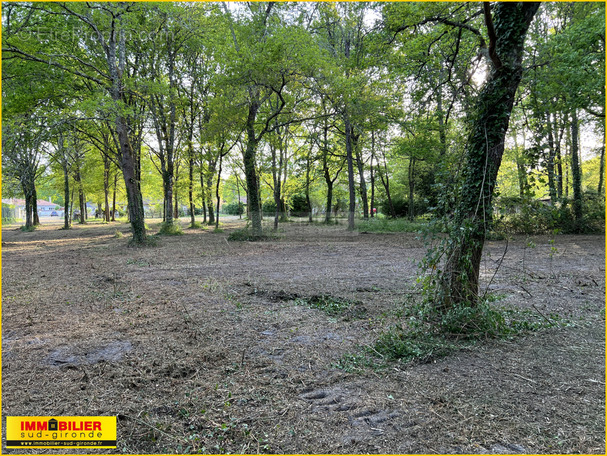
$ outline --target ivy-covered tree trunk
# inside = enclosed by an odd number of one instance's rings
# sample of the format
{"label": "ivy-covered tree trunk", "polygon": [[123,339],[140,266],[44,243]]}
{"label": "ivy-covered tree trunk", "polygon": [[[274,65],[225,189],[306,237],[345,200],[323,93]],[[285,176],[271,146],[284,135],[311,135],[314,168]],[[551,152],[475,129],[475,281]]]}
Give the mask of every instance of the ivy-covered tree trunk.
{"label": "ivy-covered tree trunk", "polygon": [[539,3],[496,3],[492,20],[489,4],[485,3],[485,16],[490,39],[489,53],[493,64],[488,80],[478,96],[470,135],[466,149],[466,163],[463,184],[454,216],[454,224],[446,251],[446,262],[438,277],[438,292],[435,304],[438,308],[446,309],[459,304],[474,306],[478,301],[480,262],[485,238],[492,216],[492,200],[499,168],[504,150],[504,143],[516,92],[522,76],[522,58],[525,37],[530,24],[539,7]]}
{"label": "ivy-covered tree trunk", "polygon": [[259,105],[255,102],[251,102],[246,125],[247,143],[243,158],[247,191],[247,203],[251,224],[251,230],[253,235],[258,236],[262,235],[262,215],[260,209],[259,186],[256,168],[256,155],[258,144],[258,140],[255,134],[255,121]]}

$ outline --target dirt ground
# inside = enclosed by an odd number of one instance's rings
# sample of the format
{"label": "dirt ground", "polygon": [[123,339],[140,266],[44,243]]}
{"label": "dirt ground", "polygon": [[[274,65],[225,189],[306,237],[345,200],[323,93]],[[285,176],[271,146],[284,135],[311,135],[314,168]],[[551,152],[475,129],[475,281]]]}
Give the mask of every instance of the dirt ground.
{"label": "dirt ground", "polygon": [[[342,226],[326,227],[287,222],[278,239],[268,242],[227,242],[227,236],[239,222],[229,222],[223,232],[184,229],[185,235],[161,238],[157,247],[127,248],[129,225],[91,223],[65,232],[51,224],[29,234],[6,226],[2,231],[2,415],[118,415],[118,449],[91,451],[95,453],[605,453],[605,236],[558,236],[516,237],[509,241],[502,266],[495,272],[507,242],[488,242],[482,272],[484,287],[503,298],[498,304],[516,306],[545,315],[556,312],[570,324],[508,340],[488,341],[425,364],[346,363],[359,355],[398,319],[398,310],[415,296],[416,265],[425,254],[424,243],[413,234],[347,233]],[[353,310],[334,316],[300,303],[319,294],[353,302]],[[157,229],[157,221],[149,221],[152,233]]]}

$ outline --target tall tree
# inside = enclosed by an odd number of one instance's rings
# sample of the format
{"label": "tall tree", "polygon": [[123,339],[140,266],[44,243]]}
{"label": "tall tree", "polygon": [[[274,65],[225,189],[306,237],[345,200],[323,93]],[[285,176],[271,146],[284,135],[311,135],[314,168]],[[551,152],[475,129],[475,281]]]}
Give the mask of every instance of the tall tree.
{"label": "tall tree", "polygon": [[492,219],[492,205],[497,175],[504,150],[504,142],[517,89],[523,74],[522,61],[526,33],[539,7],[539,2],[497,3],[492,9],[490,3],[484,3],[483,7],[489,41],[488,52],[491,59],[491,72],[477,99],[475,112],[471,119],[471,130],[466,150],[466,166],[458,204],[454,213],[454,227],[445,255],[445,265],[438,278],[438,292],[435,298],[437,307],[446,309],[458,304],[476,305],[478,298],[480,266],[481,257],[487,230]]}

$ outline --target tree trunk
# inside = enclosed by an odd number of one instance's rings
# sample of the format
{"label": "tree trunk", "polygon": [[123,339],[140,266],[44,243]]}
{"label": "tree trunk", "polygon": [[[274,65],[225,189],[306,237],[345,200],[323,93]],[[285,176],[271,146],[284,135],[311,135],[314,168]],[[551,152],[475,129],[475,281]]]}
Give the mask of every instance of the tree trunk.
{"label": "tree trunk", "polygon": [[195,209],[193,197],[193,187],[194,159],[192,143],[191,144],[191,137],[188,144],[189,152],[189,163],[188,161],[189,169],[189,183],[188,192],[190,215],[190,225],[192,228],[195,224]]}
{"label": "tree trunk", "polygon": [[571,167],[573,187],[573,210],[575,219],[576,231],[580,232],[582,228],[583,206],[581,184],[581,171],[579,159],[579,125],[576,108],[571,112]]}
{"label": "tree trunk", "polygon": [[217,176],[216,193],[216,215],[215,228],[218,229],[219,227],[219,220],[220,214],[219,216],[220,208],[220,187],[222,168],[223,155],[220,154],[219,159],[219,167]]}
{"label": "tree trunk", "polygon": [[360,150],[359,143],[360,134],[352,136],[354,149],[356,152],[356,156],[357,166],[359,174],[359,182],[362,205],[363,205],[363,219],[368,221],[369,215],[369,208],[368,201],[367,188],[365,179],[364,174],[364,161],[362,155],[362,151]]}
{"label": "tree trunk", "polygon": [[308,212],[308,219],[309,223],[313,223],[313,218],[311,201],[310,196],[310,173],[311,163],[310,156],[312,149],[311,147],[310,153],[307,158],[306,163],[306,174],[305,195]]}
{"label": "tree trunk", "polygon": [[408,173],[409,187],[409,196],[408,219],[413,220],[415,215],[414,210],[414,175],[415,159],[414,157],[410,157]]}
{"label": "tree trunk", "polygon": [[70,200],[69,177],[69,172],[67,160],[63,158],[62,162],[62,166],[64,177],[64,224],[63,228],[67,230],[71,228],[71,223],[69,211]]}
{"label": "tree trunk", "polygon": [[605,157],[605,142],[607,139],[604,134],[603,145],[601,151],[600,159],[599,178],[598,189],[597,189],[599,196],[602,196],[603,192],[604,179]]}
{"label": "tree trunk", "polygon": [[551,120],[550,112],[546,114],[546,124],[548,132],[548,141],[549,151],[546,166],[548,174],[549,193],[552,206],[557,202],[557,194],[555,174],[555,160],[556,154],[554,141],[553,126]]}
{"label": "tree trunk", "polygon": [[36,180],[32,179],[32,205],[33,221],[33,225],[35,226],[39,226],[40,224],[39,216],[37,206],[37,193],[35,185],[35,181]]}
{"label": "tree trunk", "polygon": [[374,207],[375,209],[375,174],[373,164],[375,157],[375,144],[374,133],[372,130],[371,135],[371,150],[370,173],[371,193],[370,212],[369,214],[372,219],[375,215]]}
{"label": "tree trunk", "polygon": [[113,191],[112,210],[111,217],[111,221],[115,221],[116,209],[116,203],[117,183],[118,176],[119,175],[115,174],[114,179]]}
{"label": "tree trunk", "polygon": [[256,169],[256,154],[258,145],[258,141],[255,136],[255,132],[254,128],[258,107],[256,103],[251,103],[249,107],[249,112],[246,125],[247,137],[247,144],[244,153],[244,161],[245,175],[247,187],[247,203],[250,216],[252,234],[258,236],[262,235],[262,220],[260,208],[259,187]]}
{"label": "tree trunk", "polygon": [[478,301],[480,263],[486,232],[492,217],[492,201],[497,175],[504,151],[504,143],[516,92],[522,76],[522,59],[525,35],[540,3],[496,3],[493,24],[488,12],[488,27],[494,34],[489,47],[493,68],[477,99],[475,116],[466,148],[466,164],[459,202],[454,215],[455,226],[452,230],[445,256],[446,260],[443,271],[438,275],[438,294],[434,302],[439,309],[448,309],[457,304],[474,306]]}
{"label": "tree trunk", "polygon": [[355,230],[355,210],[356,206],[354,178],[353,157],[352,132],[352,126],[350,122],[349,115],[346,113],[344,117],[345,125],[346,147],[346,156],[348,171],[349,206],[348,215],[348,230]]}
{"label": "tree trunk", "polygon": [[105,155],[103,156],[104,168],[104,202],[103,219],[106,223],[110,221],[109,206],[109,188],[110,166],[110,162],[109,158]]}

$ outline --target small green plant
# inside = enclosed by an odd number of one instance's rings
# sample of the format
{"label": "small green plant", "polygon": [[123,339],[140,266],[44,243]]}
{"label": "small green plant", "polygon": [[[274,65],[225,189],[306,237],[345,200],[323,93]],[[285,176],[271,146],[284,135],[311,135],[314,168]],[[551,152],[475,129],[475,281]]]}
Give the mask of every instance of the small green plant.
{"label": "small green plant", "polygon": [[147,267],[151,264],[147,261],[142,259],[127,259],[126,265],[130,265],[132,264],[140,267]]}
{"label": "small green plant", "polygon": [[28,227],[24,225],[25,226],[21,226],[20,229],[23,232],[32,232],[36,230],[36,227],[34,226],[33,225]]}
{"label": "small green plant", "polygon": [[115,231],[114,237],[117,238],[121,238],[123,237],[123,233],[117,229]]}
{"label": "small green plant", "polygon": [[181,227],[178,223],[166,224],[168,223],[164,222],[161,225],[160,229],[158,234],[163,235],[171,236],[176,235],[184,235],[183,231]]}
{"label": "small green plant", "polygon": [[377,361],[376,357],[372,356],[375,353],[369,353],[363,352],[358,354],[350,353],[344,354],[338,361],[332,364],[332,367],[351,373],[360,372],[367,368],[370,368],[376,370],[380,369],[386,365]]}
{"label": "small green plant", "polygon": [[[307,298],[299,298],[295,299],[295,304],[305,306],[323,311],[325,313],[330,316],[336,316],[351,313],[356,303],[346,299],[334,297],[327,295],[317,295]],[[363,312],[354,312],[354,317],[360,317]]]}
{"label": "small green plant", "polygon": [[202,223],[196,221],[191,224],[190,223],[189,229],[198,229],[202,228]]}

